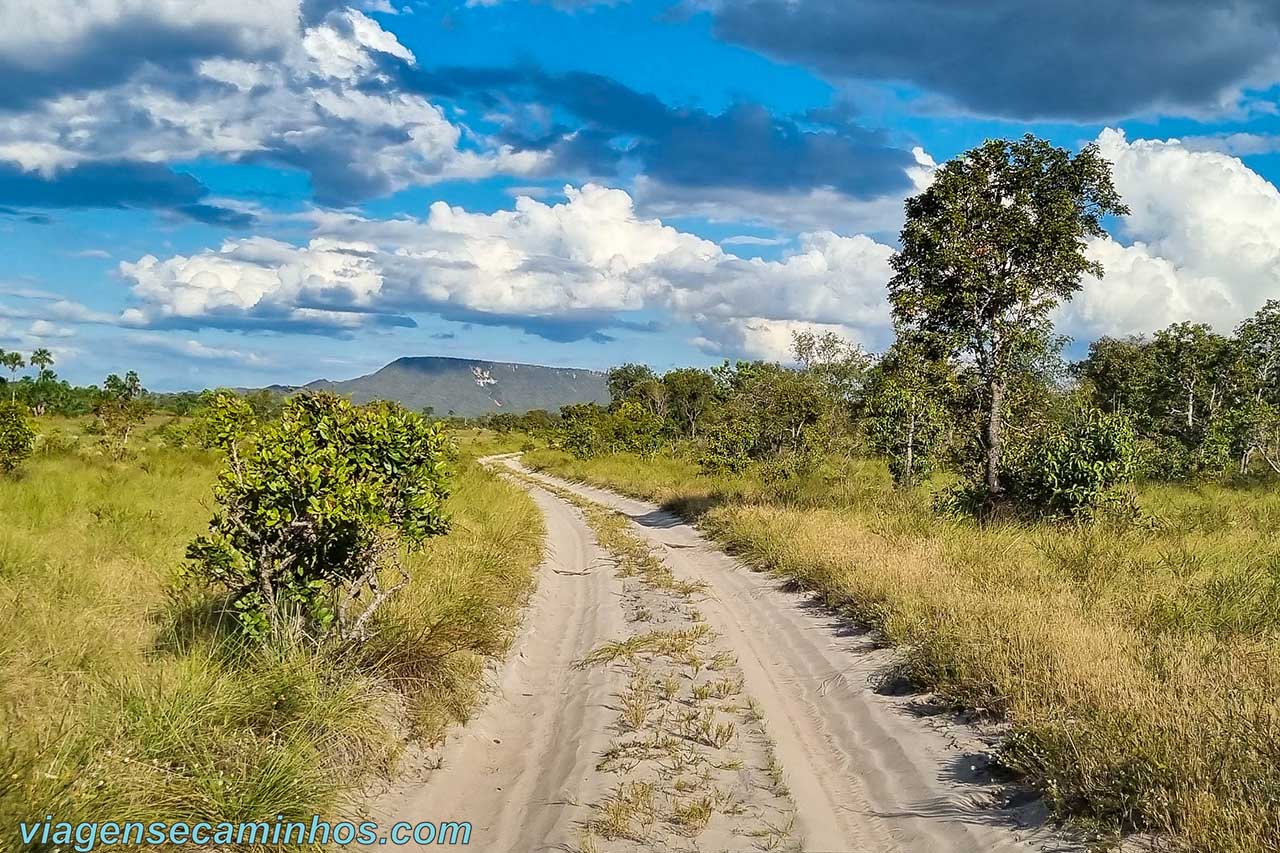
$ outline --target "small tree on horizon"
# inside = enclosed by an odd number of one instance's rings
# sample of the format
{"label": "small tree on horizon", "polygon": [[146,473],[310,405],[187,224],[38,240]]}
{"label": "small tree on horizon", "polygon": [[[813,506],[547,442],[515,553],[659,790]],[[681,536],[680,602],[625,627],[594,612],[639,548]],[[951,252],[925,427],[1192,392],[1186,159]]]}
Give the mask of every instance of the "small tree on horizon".
{"label": "small tree on horizon", "polygon": [[20,353],[15,351],[8,352],[0,349],[0,365],[10,371],[11,377],[8,381],[10,385],[11,395],[11,402],[16,401],[16,394],[17,388],[16,384],[17,372],[26,366],[26,362]]}
{"label": "small tree on horizon", "polygon": [[116,458],[123,458],[127,452],[129,439],[133,430],[144,421],[148,410],[146,393],[136,372],[130,371],[122,378],[116,374],[110,374],[104,382],[101,396],[94,408],[97,423],[109,451]]}
{"label": "small tree on horizon", "polygon": [[989,505],[1002,499],[1001,461],[1006,410],[1005,397],[1015,370],[1055,344],[1050,319],[1053,310],[1080,290],[1084,275],[1102,276],[1102,266],[1085,255],[1087,238],[1103,236],[1102,217],[1128,213],[1112,182],[1110,164],[1092,143],[1075,155],[1029,134],[1020,140],[990,140],[943,165],[928,190],[908,200],[900,250],[891,259],[895,274],[888,285],[893,316],[900,334],[923,334],[941,342],[945,350],[975,372],[980,390],[982,488]]}

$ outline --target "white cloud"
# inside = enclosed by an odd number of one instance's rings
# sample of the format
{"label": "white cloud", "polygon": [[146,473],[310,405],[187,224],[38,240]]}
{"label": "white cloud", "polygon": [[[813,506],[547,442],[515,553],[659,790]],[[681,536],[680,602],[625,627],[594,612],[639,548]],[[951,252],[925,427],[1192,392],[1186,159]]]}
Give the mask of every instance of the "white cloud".
{"label": "white cloud", "polygon": [[[192,256],[175,256],[162,261],[151,255],[119,265],[122,276],[134,282],[132,291],[143,307],[125,310],[122,319],[126,325],[203,324],[216,325],[219,319],[235,324],[293,325],[356,328],[370,319],[358,312],[369,308],[382,286],[381,272],[368,256],[373,252],[373,246],[318,238],[305,248],[265,238],[256,237],[226,242],[219,252],[206,251]],[[336,295],[343,310],[328,310],[308,305],[328,300]]]}
{"label": "white cloud", "polygon": [[865,236],[844,237],[828,232],[801,235],[797,249],[775,261],[736,258],[714,243],[637,214],[627,192],[589,184],[580,189],[566,188],[566,202],[552,205],[521,197],[512,209],[483,215],[437,202],[426,219],[371,220],[348,214],[315,212],[315,238],[305,247],[259,238],[229,241],[219,250],[160,260],[152,256],[120,266],[139,304],[125,316],[132,324],[329,328],[338,331],[386,321],[388,313],[422,311],[514,325],[573,323],[607,327],[616,313],[652,309],[698,324],[704,347],[747,352],[773,351],[771,322],[840,325],[865,341],[882,341],[889,321],[884,289],[892,249]]}
{"label": "white cloud", "polygon": [[1184,137],[1181,142],[1190,151],[1211,151],[1238,156],[1248,156],[1274,153],[1280,149],[1280,134],[1263,134],[1244,132]]}
{"label": "white cloud", "polygon": [[1199,277],[1180,269],[1167,259],[1153,254],[1148,246],[1139,242],[1126,247],[1110,238],[1091,240],[1086,253],[1091,259],[1102,263],[1105,273],[1101,280],[1087,276],[1082,292],[1070,303],[1059,311],[1059,322],[1072,332],[1090,337],[1100,335],[1121,336],[1137,332],[1146,332],[1185,320],[1220,316],[1233,312],[1231,299],[1221,282],[1212,278]]}
{"label": "white cloud", "polygon": [[773,320],[755,317],[735,319],[708,325],[705,335],[697,338],[692,342],[705,351],[710,353],[784,362],[792,361],[794,335],[803,332],[817,334],[834,333],[844,338],[864,342],[861,330],[838,324],[823,324],[790,320]]}
{"label": "white cloud", "polygon": [[1132,212],[1123,222],[1123,234],[1135,241],[1127,247],[1109,239],[1092,242],[1089,255],[1102,262],[1106,273],[1101,281],[1091,279],[1062,316],[1069,330],[1080,335],[1146,332],[1183,319],[1207,322],[1225,333],[1269,299],[1280,298],[1280,191],[1234,156],[1218,152],[1191,149],[1179,141],[1127,140],[1121,131],[1107,129],[1098,138],[1103,155],[1113,162],[1116,187]]}
{"label": "white cloud", "polygon": [[39,319],[31,323],[28,329],[28,334],[35,338],[65,338],[74,336],[76,332],[72,329],[64,326],[59,326],[47,320]]}
{"label": "white cloud", "polygon": [[[120,266],[137,302],[122,319],[134,326],[248,327],[340,332],[406,320],[416,312],[522,327],[542,334],[569,326],[568,338],[609,326],[627,312],[646,311],[696,326],[704,350],[749,355],[781,355],[797,328],[829,328],[877,349],[889,341],[890,316],[885,293],[892,247],[862,234],[844,236],[820,229],[802,234],[775,260],[737,257],[712,242],[640,214],[628,192],[591,184],[565,190],[566,201],[553,204],[522,196],[512,208],[485,215],[437,202],[425,218],[370,219],[347,213],[319,211],[310,214],[314,236],[305,246],[260,238],[227,241],[219,250],[161,259],[151,256]],[[1280,192],[1234,157],[1189,149],[1177,142],[1131,142],[1113,130],[1099,137],[1104,154],[1114,161],[1117,187],[1134,212],[1122,223],[1128,246],[1108,237],[1090,242],[1087,252],[1107,269],[1102,281],[1087,280],[1083,292],[1060,314],[1063,330],[1081,337],[1149,331],[1185,319],[1206,320],[1225,332],[1269,298],[1280,298]]]}
{"label": "white cloud", "polygon": [[286,44],[296,35],[300,14],[300,0],[13,0],[0,6],[0,58],[31,69],[51,68],[66,63],[77,54],[94,49],[93,36],[102,30],[131,25],[145,24],[157,30],[193,33],[216,31],[224,33],[224,39],[246,53],[257,53]]}
{"label": "white cloud", "polygon": [[733,235],[717,241],[722,245],[768,246],[772,246],[783,245],[792,241],[790,237],[766,237],[755,235]]}
{"label": "white cloud", "polygon": [[159,334],[141,333],[132,333],[126,338],[129,342],[142,348],[205,362],[222,362],[242,366],[261,367],[271,363],[269,359],[258,353],[240,349],[212,346],[193,339],[174,338]]}
{"label": "white cloud", "polygon": [[129,160],[160,163],[210,156],[231,159],[259,156],[309,171],[322,200],[344,201],[452,178],[480,177],[498,173],[523,174],[536,170],[546,155],[490,144],[473,134],[465,146],[463,130],[426,98],[400,89],[379,67],[386,60],[413,66],[416,56],[375,21],[356,9],[338,9],[314,24],[305,22],[298,0],[187,3],[183,0],[94,0],[85,11],[56,13],[44,8],[82,5],[64,0],[33,4],[34,24],[6,27],[0,11],[0,62],[34,73],[60,66],[47,58],[97,51],[109,55],[119,39],[116,29],[142,25],[165,32],[177,44],[195,42],[184,62],[166,62],[177,48],[160,38],[116,79],[97,80],[90,67],[71,80],[56,80],[47,96],[0,113],[0,159],[48,177],[85,162]]}

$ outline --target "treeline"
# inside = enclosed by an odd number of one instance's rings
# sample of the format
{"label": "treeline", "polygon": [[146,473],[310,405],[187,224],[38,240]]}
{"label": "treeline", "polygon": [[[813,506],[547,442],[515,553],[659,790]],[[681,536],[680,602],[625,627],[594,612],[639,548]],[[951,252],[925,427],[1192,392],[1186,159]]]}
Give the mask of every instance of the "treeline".
{"label": "treeline", "polygon": [[[964,509],[965,485],[981,477],[987,448],[982,441],[983,389],[978,372],[970,365],[941,358],[922,340],[901,339],[879,357],[833,335],[797,334],[794,339],[795,367],[762,361],[726,363],[710,369],[682,368],[659,375],[643,364],[625,364],[608,371],[609,405],[574,404],[555,413],[495,414],[472,422],[502,432],[535,434],[582,459],[622,451],[649,457],[663,450],[693,458],[708,472],[741,472],[756,465],[767,479],[801,475],[825,461],[864,455],[882,455],[898,485],[911,488],[939,470],[960,474],[961,487],[943,494],[951,509]],[[1114,487],[1131,479],[1169,481],[1204,478],[1280,476],[1280,301],[1272,300],[1227,336],[1203,324],[1178,323],[1149,336],[1098,339],[1083,359],[1072,364],[1049,353],[1015,371],[1006,395],[1002,476],[1014,502],[1035,513],[1066,516],[1094,510],[1117,496]]]}
{"label": "treeline", "polygon": [[[486,426],[538,434],[580,458],[625,451],[646,456],[665,450],[694,458],[707,472],[740,472],[754,465],[771,478],[800,475],[826,460],[873,454],[884,457],[897,484],[913,487],[941,468],[960,474],[962,485],[980,477],[987,448],[982,442],[983,392],[975,370],[932,355],[920,341],[901,340],[878,358],[833,335],[802,333],[794,338],[795,368],[767,362],[728,362],[708,370],[685,368],[658,375],[642,364],[626,364],[608,372],[609,405],[582,404],[565,407],[556,417],[544,412],[490,417]],[[1015,502],[1042,514],[1067,515],[1098,508],[1115,486],[1133,478],[1166,481],[1233,476],[1274,477],[1280,474],[1280,301],[1270,301],[1228,337],[1201,324],[1179,323],[1148,337],[1099,338],[1080,362],[1045,357],[1015,373],[1006,397],[1002,477]],[[947,497],[963,500],[963,488]]]}
{"label": "treeline", "polygon": [[1280,301],[1272,300],[1238,327],[1232,336],[1217,335],[1207,324],[1176,323],[1148,337],[1102,338],[1091,345],[1088,358],[1073,367],[1074,374],[1088,389],[1097,407],[1130,418],[1144,441],[1142,465],[1147,476],[1165,479],[1180,479],[1199,474],[1215,475],[1231,469],[1241,474],[1262,470],[1280,475]]}

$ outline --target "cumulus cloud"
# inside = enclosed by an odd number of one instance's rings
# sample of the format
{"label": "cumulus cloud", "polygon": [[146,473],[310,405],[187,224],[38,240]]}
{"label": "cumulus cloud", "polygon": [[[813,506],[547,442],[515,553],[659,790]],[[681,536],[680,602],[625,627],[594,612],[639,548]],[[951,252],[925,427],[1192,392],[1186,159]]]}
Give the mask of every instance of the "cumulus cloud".
{"label": "cumulus cloud", "polygon": [[1073,329],[1086,334],[1146,331],[1189,318],[1206,322],[1225,332],[1269,299],[1280,297],[1280,190],[1229,154],[1191,149],[1178,140],[1128,140],[1121,131],[1106,129],[1097,139],[1102,152],[1112,163],[1116,186],[1132,213],[1122,222],[1122,235],[1133,241],[1128,247],[1109,239],[1094,242],[1088,251],[1103,263],[1106,273],[1102,281],[1090,280],[1064,316]]}
{"label": "cumulus cloud", "polygon": [[133,325],[240,328],[279,328],[329,333],[394,322],[411,323],[411,312],[428,312],[454,319],[513,326],[557,341],[597,335],[606,327],[633,325],[633,312],[656,309],[698,324],[703,347],[750,352],[764,346],[766,323],[785,321],[840,325],[867,342],[881,340],[889,318],[883,290],[892,249],[865,236],[843,237],[827,231],[802,235],[795,249],[776,261],[736,258],[716,244],[652,219],[640,218],[628,193],[591,184],[566,190],[567,202],[551,205],[521,197],[512,209],[483,215],[437,202],[425,219],[372,220],[349,214],[315,213],[316,236],[304,247],[261,238],[228,241],[218,250],[160,260],[152,255],[120,266],[137,302],[124,316]]}
{"label": "cumulus cloud", "polygon": [[796,334],[808,332],[818,335],[832,333],[844,338],[866,343],[862,330],[838,324],[824,324],[790,320],[773,320],[755,317],[733,319],[708,326],[706,335],[694,339],[693,343],[706,352],[714,354],[784,362],[790,361],[793,356],[793,341]]}
{"label": "cumulus cloud", "polygon": [[75,331],[69,327],[59,326],[47,320],[40,319],[31,323],[26,332],[33,338],[65,338],[75,336]]}
{"label": "cumulus cloud", "polygon": [[1280,79],[1275,45],[1280,37],[1280,7],[1270,0],[1043,0],[1031,12],[1025,0],[992,0],[979,4],[938,0],[757,0],[696,0],[691,4],[711,9],[717,36],[762,51],[781,60],[810,66],[832,78],[901,81],[947,97],[964,108],[987,114],[1024,118],[1100,119],[1159,110],[1196,113],[1234,104],[1244,87],[1264,87]]}
{"label": "cumulus cloud", "polygon": [[383,288],[382,272],[373,260],[374,246],[319,238],[302,248],[260,236],[227,242],[218,252],[204,252],[191,256],[175,256],[162,261],[151,255],[119,265],[121,274],[133,282],[132,293],[143,306],[126,309],[120,320],[127,325],[189,328],[210,327],[342,331],[378,324],[407,325],[411,320],[374,311],[374,301]]}
{"label": "cumulus cloud", "polygon": [[[165,0],[95,0],[72,15],[69,0],[42,3],[8,4],[0,15],[23,18],[23,25],[0,26],[0,70],[15,98],[0,106],[0,163],[9,182],[21,184],[30,206],[59,206],[57,199],[72,197],[97,205],[172,207],[197,218],[216,219],[218,214],[190,198],[204,195],[189,176],[175,175],[161,164],[207,157],[291,166],[308,171],[320,202],[340,204],[444,179],[531,171],[542,155],[469,138],[428,98],[393,86],[383,67],[412,66],[417,59],[397,38],[359,10],[313,0],[266,0],[191,3]],[[148,177],[153,184],[170,183],[169,192],[130,197],[128,180],[86,182],[76,171],[85,169]]]}

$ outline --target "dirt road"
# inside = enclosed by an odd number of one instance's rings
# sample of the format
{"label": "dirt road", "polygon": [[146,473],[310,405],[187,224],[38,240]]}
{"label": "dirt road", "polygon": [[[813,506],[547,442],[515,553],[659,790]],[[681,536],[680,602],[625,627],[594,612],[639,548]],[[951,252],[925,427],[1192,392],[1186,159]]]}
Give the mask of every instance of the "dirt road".
{"label": "dirt road", "polygon": [[[1079,849],[1043,825],[1038,805],[1008,806],[1009,790],[989,777],[986,742],[945,715],[925,715],[911,697],[881,695],[872,688],[873,676],[891,662],[893,654],[769,576],[751,571],[710,544],[691,526],[647,503],[528,472],[513,457],[498,458],[527,482],[547,518],[550,554],[512,657],[500,674],[498,691],[478,719],[452,738],[427,786],[408,790],[387,811],[403,819],[472,819],[472,844],[486,850],[717,850],[796,849],[818,851],[1033,851]],[[583,499],[629,518],[626,528],[649,548],[676,588],[700,589],[683,604],[620,574],[618,559],[595,544],[600,522]],[[682,636],[701,631],[697,650],[655,654],[652,640]],[[629,652],[602,666],[574,666],[604,644],[621,642]],[[732,733],[723,741],[688,733],[699,713]],[[691,802],[708,802],[711,818],[687,821]],[[639,694],[648,708],[633,728],[627,721]],[[677,762],[654,751],[657,743],[673,744]],[[730,662],[719,674],[703,668],[704,659]],[[654,683],[679,686],[653,700]],[[725,682],[736,682],[739,692],[719,691]],[[619,766],[619,753],[636,758]]]}

